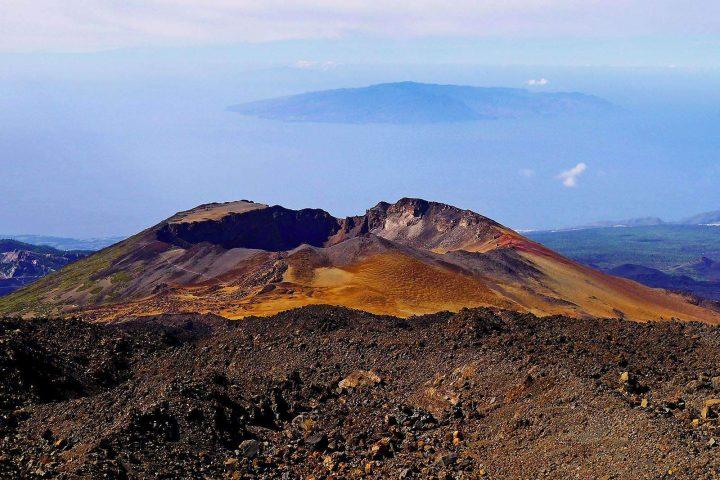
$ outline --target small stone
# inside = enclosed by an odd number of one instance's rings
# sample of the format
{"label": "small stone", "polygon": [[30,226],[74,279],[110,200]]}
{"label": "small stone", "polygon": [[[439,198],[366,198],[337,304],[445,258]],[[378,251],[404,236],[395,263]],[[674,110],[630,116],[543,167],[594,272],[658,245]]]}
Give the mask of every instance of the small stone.
{"label": "small stone", "polygon": [[252,459],[256,457],[259,452],[260,446],[259,441],[250,439],[252,440],[246,440],[242,442],[239,446],[240,453],[244,458]]}
{"label": "small stone", "polygon": [[693,428],[698,428],[700,424],[700,420],[698,418],[694,418],[691,423]]}
{"label": "small stone", "polygon": [[688,393],[692,393],[698,391],[701,387],[701,383],[697,380],[692,380],[686,384],[684,388],[684,391]]}
{"label": "small stone", "polygon": [[704,401],[702,410],[701,411],[701,417],[704,419],[712,419],[718,417],[718,411],[720,408],[720,399],[715,398],[711,398]]}
{"label": "small stone", "polygon": [[227,458],[224,463],[225,467],[231,467],[237,464],[239,460],[236,458]]}
{"label": "small stone", "polygon": [[291,422],[294,427],[298,429],[302,430],[306,432],[310,432],[315,429],[316,423],[312,418],[306,415],[301,414],[295,417]]}
{"label": "small stone", "polygon": [[373,444],[370,449],[371,457],[374,459],[378,459],[388,457],[392,454],[390,446],[390,438],[384,438],[379,441]]}
{"label": "small stone", "polygon": [[457,460],[457,455],[455,454],[446,454],[448,455],[443,455],[438,457],[437,462],[442,465],[446,467],[449,467],[455,464]]}
{"label": "small stone", "polygon": [[371,371],[359,370],[355,370],[337,384],[341,388],[345,388],[349,389],[372,385],[380,383],[382,380],[378,375]]}
{"label": "small stone", "polygon": [[323,464],[325,468],[331,471],[335,469],[336,465],[332,456],[328,455],[325,455],[323,459]]}
{"label": "small stone", "polygon": [[649,403],[647,398],[643,398],[640,405],[643,409],[647,408]]}
{"label": "small stone", "polygon": [[620,382],[622,391],[628,394],[634,394],[641,393],[642,388],[636,377],[629,372],[625,371],[620,374],[619,381]]}
{"label": "small stone", "polygon": [[326,434],[321,433],[317,433],[312,435],[305,440],[306,445],[313,451],[323,451],[327,448],[328,444],[328,438]]}

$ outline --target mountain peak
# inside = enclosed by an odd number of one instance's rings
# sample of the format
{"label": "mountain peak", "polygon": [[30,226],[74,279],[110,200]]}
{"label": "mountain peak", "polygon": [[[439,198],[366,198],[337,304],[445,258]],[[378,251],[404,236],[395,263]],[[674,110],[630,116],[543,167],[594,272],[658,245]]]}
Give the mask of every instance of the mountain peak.
{"label": "mountain peak", "polygon": [[431,204],[438,205],[443,205],[435,202],[431,202],[418,198],[403,197],[396,202],[388,205],[386,211],[412,211],[414,216],[422,216],[429,208]]}
{"label": "mountain peak", "polygon": [[386,239],[398,241],[434,251],[444,251],[461,249],[480,250],[479,246],[502,236],[507,231],[498,224],[478,214],[441,203],[428,201],[423,199],[405,197],[394,203],[381,202],[361,216],[339,219],[320,209],[291,210],[278,205],[270,206],[245,200],[233,202],[206,204],[175,215],[157,229],[156,236],[159,240],[179,246],[206,243],[220,245],[224,248],[244,248],[277,251],[291,250],[303,244],[318,247],[339,243],[355,236],[370,233]]}
{"label": "mountain peak", "polygon": [[238,200],[240,201],[221,202],[216,202],[200,205],[189,210],[178,213],[169,219],[170,222],[179,223],[189,222],[188,223],[220,219],[228,215],[245,213],[250,211],[263,209],[269,207],[267,205],[258,203],[248,200]]}
{"label": "mountain peak", "polygon": [[476,212],[418,198],[402,198],[395,203],[381,202],[357,217],[337,218],[320,209],[291,209],[246,201],[206,204],[180,213],[114,246],[97,253],[0,301],[0,314],[68,313],[102,321],[157,312],[208,312],[232,318],[271,314],[300,306],[319,303],[341,305],[377,313],[405,316],[480,306],[494,307],[544,315],[622,317],[639,320],[676,318],[720,322],[720,315],[690,303],[683,297],[612,277],[575,263]]}

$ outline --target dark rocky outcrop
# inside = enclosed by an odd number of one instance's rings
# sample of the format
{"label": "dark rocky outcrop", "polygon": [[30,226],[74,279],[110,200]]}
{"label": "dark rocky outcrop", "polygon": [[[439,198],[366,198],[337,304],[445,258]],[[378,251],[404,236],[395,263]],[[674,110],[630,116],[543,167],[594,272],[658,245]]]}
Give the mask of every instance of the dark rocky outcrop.
{"label": "dark rocky outcrop", "polygon": [[184,246],[205,242],[219,245],[226,249],[237,248],[259,249],[269,251],[282,251],[291,250],[303,244],[321,246],[340,229],[339,221],[328,213],[318,209],[291,210],[280,206],[275,206],[237,214],[229,214],[219,219],[194,222],[168,222],[157,231],[157,238],[162,241]]}

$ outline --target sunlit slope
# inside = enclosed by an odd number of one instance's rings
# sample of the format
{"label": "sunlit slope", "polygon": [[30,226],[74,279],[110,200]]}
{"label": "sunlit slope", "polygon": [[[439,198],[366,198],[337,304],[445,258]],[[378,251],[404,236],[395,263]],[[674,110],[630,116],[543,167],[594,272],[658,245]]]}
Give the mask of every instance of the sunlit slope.
{"label": "sunlit slope", "polygon": [[31,315],[57,314],[64,310],[72,310],[77,299],[84,303],[99,300],[98,295],[102,292],[108,293],[114,282],[112,276],[106,274],[111,267],[122,255],[131,239],[98,252],[84,259],[78,261],[56,272],[52,273],[4,298],[0,304],[0,315],[7,315],[19,313]]}
{"label": "sunlit slope", "polygon": [[[687,297],[659,289],[653,289],[629,280],[611,276],[585,266],[572,262],[559,262],[544,256],[523,254],[544,273],[547,279],[546,285],[561,298],[576,305],[575,309],[579,314],[598,317],[618,317],[636,320],[667,320],[675,318],[717,323],[718,319],[717,313],[698,306],[690,302]],[[554,313],[566,313],[562,308]]]}
{"label": "sunlit slope", "polygon": [[720,323],[720,314],[693,304],[682,296],[612,277],[579,265],[497,223],[471,211],[416,199],[403,199],[394,204],[381,202],[361,216],[338,219],[319,209],[292,210],[244,201],[205,205],[177,215],[118,244],[101,251],[0,300],[0,315],[77,315],[95,321],[109,321],[132,316],[179,312],[215,313],[230,318],[265,315],[309,304],[340,305],[381,314],[404,316],[468,307],[487,306],[545,315],[562,314],[578,317],[620,317],[640,321],[677,319]]}

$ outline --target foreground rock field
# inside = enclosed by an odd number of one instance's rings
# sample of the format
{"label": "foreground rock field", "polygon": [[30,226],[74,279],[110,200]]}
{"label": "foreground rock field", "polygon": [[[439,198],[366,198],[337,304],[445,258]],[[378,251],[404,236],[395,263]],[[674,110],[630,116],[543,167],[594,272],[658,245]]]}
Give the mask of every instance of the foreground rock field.
{"label": "foreground rock field", "polygon": [[72,320],[0,321],[0,478],[231,478],[327,479],[358,478],[512,479],[517,478],[716,478],[720,473],[720,329],[706,325],[673,323],[641,324],[618,320],[550,318],[481,309],[401,319],[318,305],[269,317],[230,322],[218,317],[191,315],[153,317],[101,326]]}

